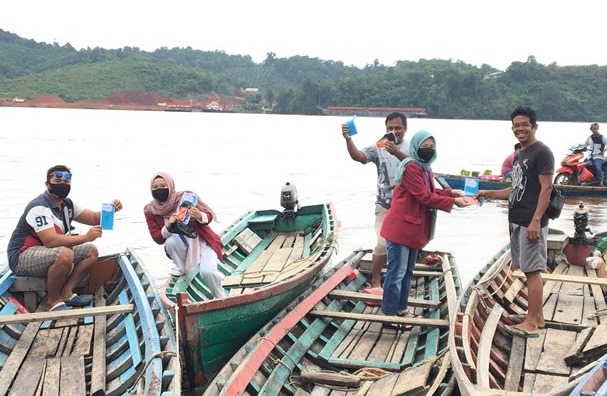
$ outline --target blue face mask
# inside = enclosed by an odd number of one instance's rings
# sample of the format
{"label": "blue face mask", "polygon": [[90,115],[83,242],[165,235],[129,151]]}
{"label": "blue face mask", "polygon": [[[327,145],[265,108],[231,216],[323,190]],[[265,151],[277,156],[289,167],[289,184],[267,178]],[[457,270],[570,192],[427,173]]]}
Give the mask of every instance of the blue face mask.
{"label": "blue face mask", "polygon": [[432,158],[434,157],[435,153],[435,149],[431,148],[419,148],[417,152],[417,154],[420,160],[425,163],[429,163]]}

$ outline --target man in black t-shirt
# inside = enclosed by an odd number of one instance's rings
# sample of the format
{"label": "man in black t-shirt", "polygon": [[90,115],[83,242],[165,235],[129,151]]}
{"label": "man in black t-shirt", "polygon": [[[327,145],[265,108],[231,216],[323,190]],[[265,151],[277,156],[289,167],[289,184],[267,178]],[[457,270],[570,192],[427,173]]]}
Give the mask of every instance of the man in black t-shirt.
{"label": "man in black t-shirt", "polygon": [[553,154],[550,149],[536,138],[537,120],[535,111],[527,106],[519,106],[511,114],[512,130],[522,147],[516,156],[512,171],[512,186],[502,190],[480,190],[476,196],[480,197],[509,200],[508,216],[510,231],[510,244],[513,267],[518,268],[526,274],[528,293],[528,312],[524,320],[515,325],[504,327],[505,331],[514,336],[526,338],[539,338],[538,330],[545,326],[542,307],[543,284],[541,273],[547,267],[547,250],[548,218],[545,212],[548,206],[552,189],[552,179],[555,163]]}

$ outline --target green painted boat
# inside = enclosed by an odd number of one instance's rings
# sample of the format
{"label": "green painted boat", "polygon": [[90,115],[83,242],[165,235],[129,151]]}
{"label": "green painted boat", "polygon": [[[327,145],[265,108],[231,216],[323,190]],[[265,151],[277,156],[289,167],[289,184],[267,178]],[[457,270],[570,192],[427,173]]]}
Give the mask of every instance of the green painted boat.
{"label": "green painted boat", "polygon": [[288,304],[305,292],[333,255],[336,246],[337,226],[332,203],[325,203],[283,210],[257,210],[247,212],[221,233],[224,261],[218,265],[226,276],[223,285],[227,292],[226,298],[213,299],[212,294],[200,275],[195,272],[178,278],[171,278],[161,289],[166,306],[177,310],[178,326],[183,346],[189,387],[198,387],[205,384],[249,338]]}
{"label": "green painted boat", "polygon": [[362,292],[368,285],[370,274],[369,251],[357,250],[323,273],[304,295],[292,303],[251,338],[229,361],[206,388],[204,396],[229,395],[359,395],[364,396],[383,395],[450,395],[456,388],[448,351],[449,319],[457,304],[460,280],[453,256],[447,253],[420,251],[415,270],[409,309],[417,316],[410,318],[383,315],[379,310],[382,296]]}

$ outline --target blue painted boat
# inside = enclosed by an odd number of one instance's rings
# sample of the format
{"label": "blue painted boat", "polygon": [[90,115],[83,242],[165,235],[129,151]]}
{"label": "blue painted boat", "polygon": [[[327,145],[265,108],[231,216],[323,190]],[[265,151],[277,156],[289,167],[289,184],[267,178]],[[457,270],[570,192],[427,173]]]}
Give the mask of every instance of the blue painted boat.
{"label": "blue painted boat", "polygon": [[[379,311],[381,296],[363,293],[370,276],[369,272],[363,273],[363,259],[371,251],[357,250],[325,272],[302,296],[292,303],[251,338],[230,360],[207,387],[204,396],[227,395],[369,395],[403,395],[412,394],[449,395],[455,388],[448,351],[449,314],[456,305],[460,282],[454,258],[449,253],[421,252],[415,269],[410,309],[424,317],[409,318],[383,315]],[[426,264],[426,257],[442,260],[440,264]]]}
{"label": "blue painted boat", "polygon": [[[566,197],[594,197],[607,198],[607,187],[571,185],[555,184],[556,188]],[[446,187],[454,189],[459,189],[464,190],[466,178],[470,178],[470,176],[456,175],[440,173],[434,173],[435,178],[440,185],[444,188]],[[480,176],[476,178],[479,180],[479,190],[498,190],[509,187],[510,187],[512,182]]]}
{"label": "blue painted boat", "polygon": [[571,393],[570,396],[592,396],[607,395],[607,355],[605,355],[596,365],[593,369],[582,378],[581,381]]}
{"label": "blue painted boat", "polygon": [[119,254],[99,258],[86,282],[79,288],[78,293],[95,294],[91,307],[48,313],[44,296],[45,279],[16,277],[9,271],[0,278],[0,394],[39,395],[118,395],[133,394],[175,396],[181,395],[181,373],[178,344],[171,319],[163,305],[153,280],[133,251],[128,249]]}

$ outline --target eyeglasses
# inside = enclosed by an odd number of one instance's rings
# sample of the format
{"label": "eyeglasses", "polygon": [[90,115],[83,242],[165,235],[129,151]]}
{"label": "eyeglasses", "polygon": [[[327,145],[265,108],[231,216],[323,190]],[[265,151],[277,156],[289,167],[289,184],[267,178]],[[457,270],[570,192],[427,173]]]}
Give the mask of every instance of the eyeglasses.
{"label": "eyeglasses", "polygon": [[512,125],[513,129],[520,128],[528,128],[532,127],[532,124],[528,122],[524,122],[522,123],[517,123]]}
{"label": "eyeglasses", "polygon": [[68,172],[55,171],[54,174],[55,177],[59,179],[63,178],[67,180],[70,180],[72,176],[72,173]]}

